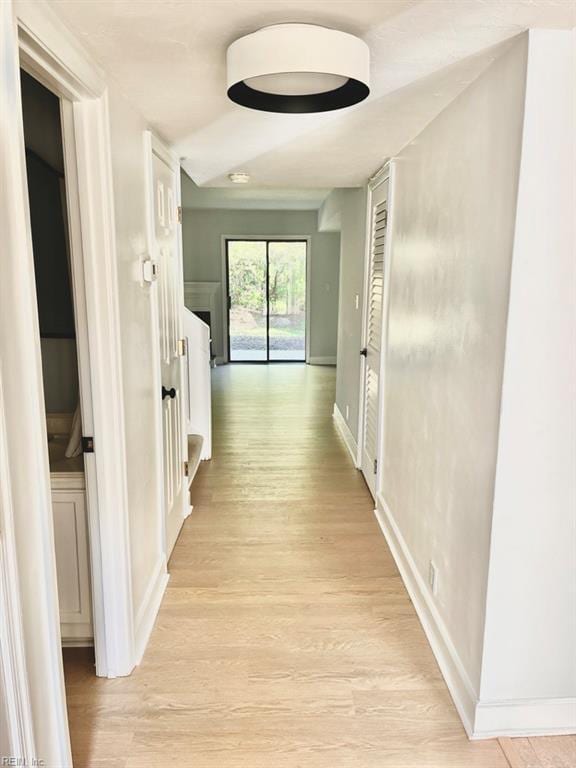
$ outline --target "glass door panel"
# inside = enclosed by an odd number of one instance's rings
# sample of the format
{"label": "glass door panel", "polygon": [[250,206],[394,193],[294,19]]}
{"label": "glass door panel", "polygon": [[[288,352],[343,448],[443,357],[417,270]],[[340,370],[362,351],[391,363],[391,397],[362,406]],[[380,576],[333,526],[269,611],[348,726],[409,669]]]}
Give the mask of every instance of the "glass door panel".
{"label": "glass door panel", "polygon": [[234,362],[306,361],[306,301],[307,241],[251,240],[228,240],[226,244],[228,293],[229,361]]}
{"label": "glass door panel", "polygon": [[269,360],[306,361],[306,251],[307,243],[303,241],[269,241],[268,246],[269,343]]}
{"label": "glass door panel", "polygon": [[227,241],[229,308],[229,361],[246,362],[262,361],[266,362],[268,358],[267,347],[267,241],[236,241]]}

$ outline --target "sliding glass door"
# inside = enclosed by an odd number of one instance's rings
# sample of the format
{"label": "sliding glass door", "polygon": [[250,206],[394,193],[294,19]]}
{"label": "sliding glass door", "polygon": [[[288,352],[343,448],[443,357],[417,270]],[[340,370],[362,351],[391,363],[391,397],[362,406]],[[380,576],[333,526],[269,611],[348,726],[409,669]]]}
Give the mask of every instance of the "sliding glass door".
{"label": "sliding glass door", "polygon": [[306,361],[306,284],[307,240],[235,240],[231,239],[226,242],[227,281],[228,289],[228,341],[229,361],[236,362]]}

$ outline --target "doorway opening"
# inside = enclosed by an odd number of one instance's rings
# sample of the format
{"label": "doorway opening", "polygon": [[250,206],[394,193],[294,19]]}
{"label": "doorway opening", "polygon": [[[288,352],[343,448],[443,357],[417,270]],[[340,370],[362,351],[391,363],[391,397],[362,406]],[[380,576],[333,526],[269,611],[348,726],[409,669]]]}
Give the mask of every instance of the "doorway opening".
{"label": "doorway opening", "polygon": [[80,376],[77,328],[69,219],[69,194],[60,99],[25,71],[21,70],[21,88],[28,194],[40,338],[46,420],[45,429],[48,450],[62,646],[93,646],[93,631],[86,481],[83,450],[90,450],[83,438],[80,408]]}
{"label": "doorway opening", "polygon": [[305,362],[307,345],[307,283],[308,239],[226,239],[226,253],[228,356],[230,362],[258,363],[281,362]]}

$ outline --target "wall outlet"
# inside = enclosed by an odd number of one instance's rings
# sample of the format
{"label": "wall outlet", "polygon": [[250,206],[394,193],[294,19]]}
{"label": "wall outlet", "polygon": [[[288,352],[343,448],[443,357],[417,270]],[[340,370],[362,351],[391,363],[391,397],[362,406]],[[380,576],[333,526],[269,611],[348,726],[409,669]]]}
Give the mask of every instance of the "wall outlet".
{"label": "wall outlet", "polygon": [[356,294],[355,297],[355,309],[358,310],[359,308],[359,294]]}
{"label": "wall outlet", "polygon": [[429,584],[433,595],[437,595],[438,589],[438,574],[437,567],[431,559],[429,565],[429,572],[428,576]]}
{"label": "wall outlet", "polygon": [[350,409],[348,403],[345,407],[345,418],[347,422],[349,419],[349,413]]}

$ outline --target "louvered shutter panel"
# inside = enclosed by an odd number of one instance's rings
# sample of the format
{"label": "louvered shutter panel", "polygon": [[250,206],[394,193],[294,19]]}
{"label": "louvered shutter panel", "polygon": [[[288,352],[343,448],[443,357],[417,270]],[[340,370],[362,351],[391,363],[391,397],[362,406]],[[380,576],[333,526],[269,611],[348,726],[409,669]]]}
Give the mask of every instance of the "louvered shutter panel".
{"label": "louvered shutter panel", "polygon": [[387,218],[386,200],[375,207],[373,215],[373,226],[369,288],[370,300],[368,310],[368,345],[379,352],[381,348],[382,316],[384,269],[384,253]]}
{"label": "louvered shutter panel", "polygon": [[370,354],[367,359],[365,385],[364,440],[364,451],[370,462],[374,463],[377,456],[378,423],[379,365],[382,337],[382,319],[384,276],[384,255],[387,219],[387,201],[385,200],[375,206],[373,210],[368,299],[367,334],[367,346]]}

